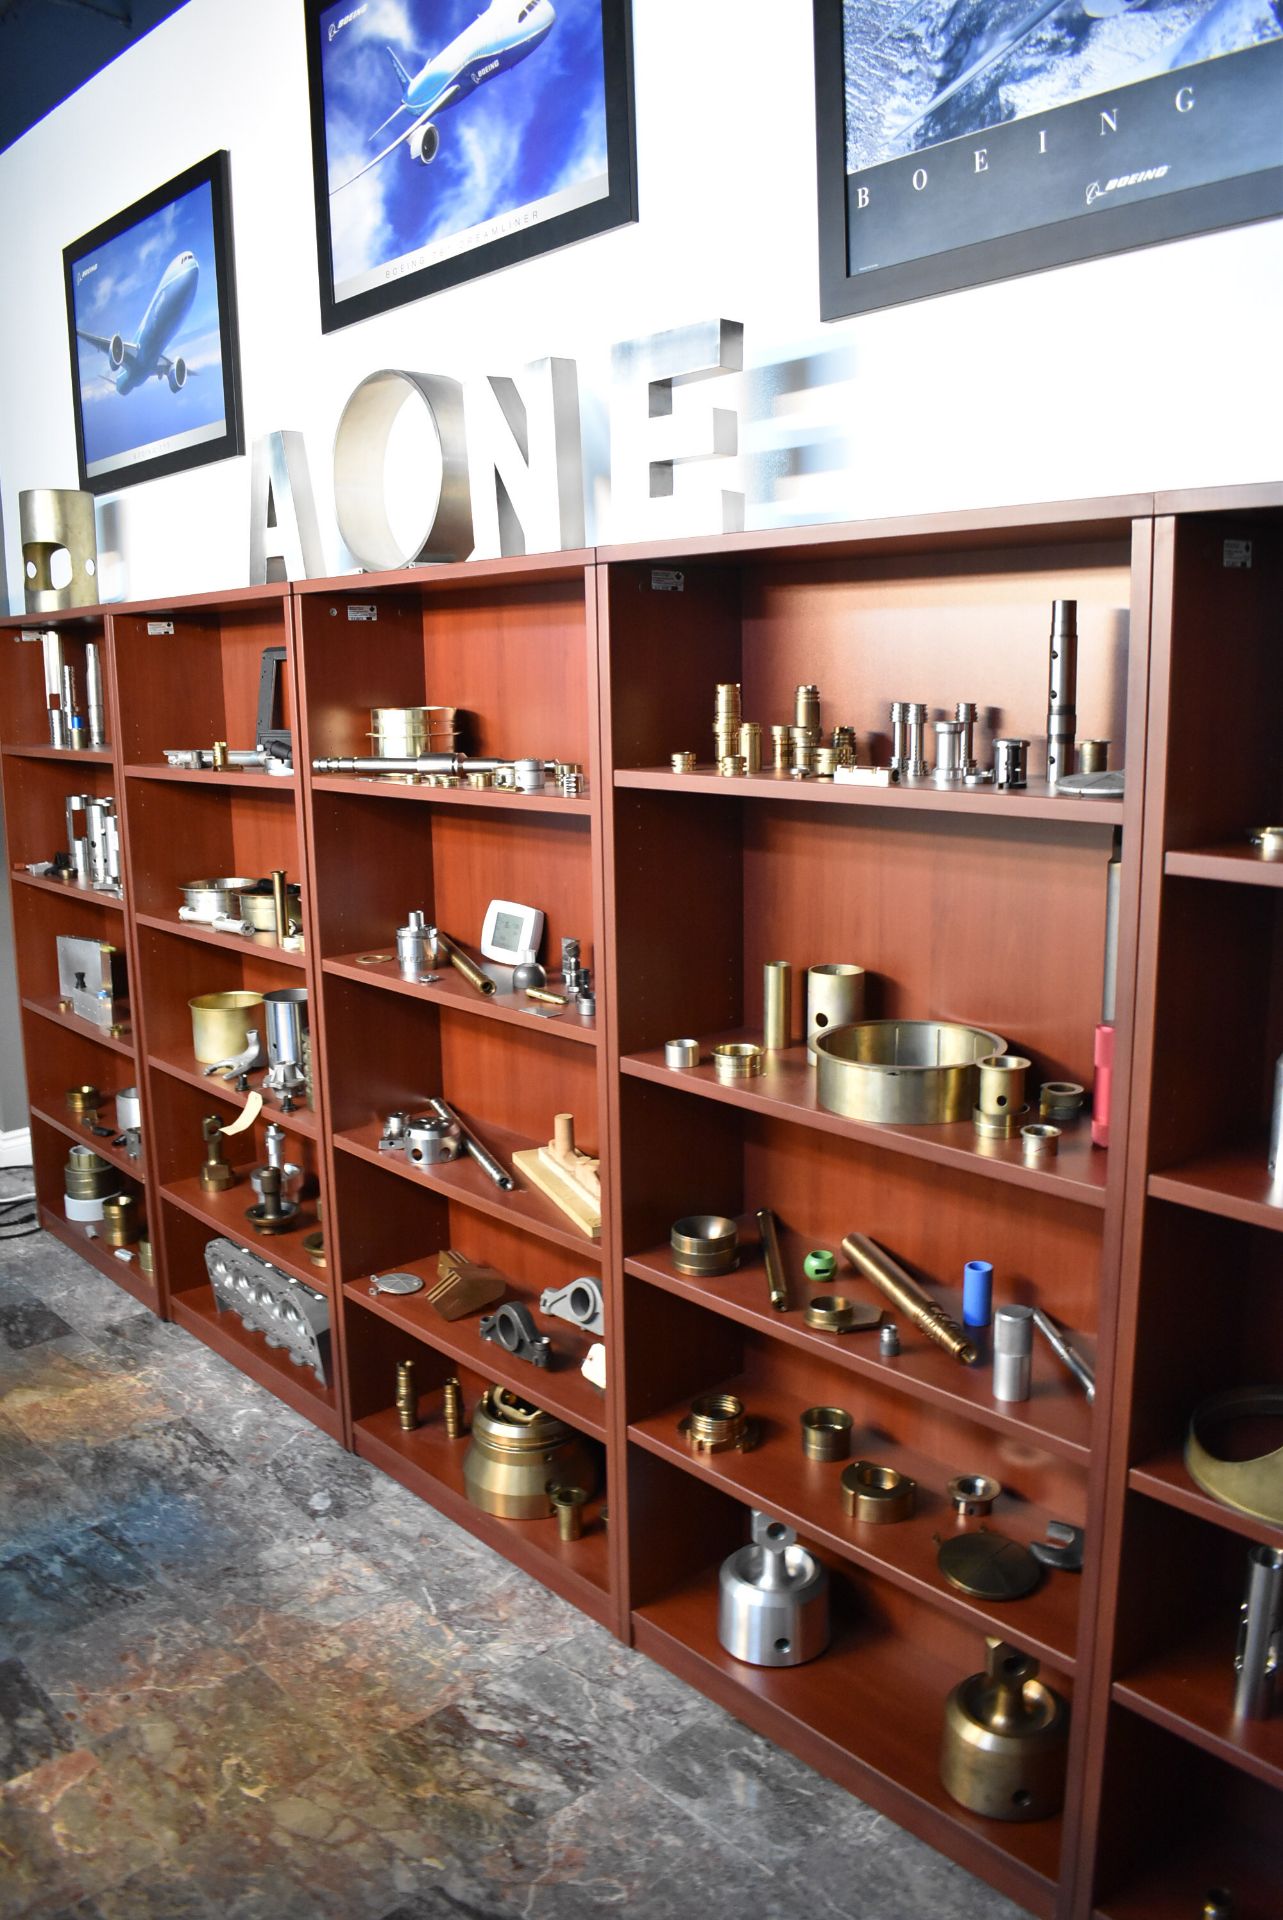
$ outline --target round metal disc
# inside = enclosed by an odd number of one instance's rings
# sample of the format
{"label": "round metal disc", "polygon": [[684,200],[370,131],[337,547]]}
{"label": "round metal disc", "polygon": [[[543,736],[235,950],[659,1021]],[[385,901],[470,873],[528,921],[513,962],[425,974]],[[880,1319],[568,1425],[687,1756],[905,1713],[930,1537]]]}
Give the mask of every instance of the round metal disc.
{"label": "round metal disc", "polygon": [[1042,1576],[1039,1564],[1022,1545],[1001,1535],[986,1531],[960,1533],[939,1546],[938,1561],[941,1572],[954,1588],[973,1597],[996,1601],[1013,1600],[1031,1593],[1039,1584]]}
{"label": "round metal disc", "polygon": [[371,1294],[387,1293],[397,1295],[405,1295],[415,1293],[423,1288],[424,1282],[421,1276],[408,1272],[394,1272],[371,1276],[370,1287]]}

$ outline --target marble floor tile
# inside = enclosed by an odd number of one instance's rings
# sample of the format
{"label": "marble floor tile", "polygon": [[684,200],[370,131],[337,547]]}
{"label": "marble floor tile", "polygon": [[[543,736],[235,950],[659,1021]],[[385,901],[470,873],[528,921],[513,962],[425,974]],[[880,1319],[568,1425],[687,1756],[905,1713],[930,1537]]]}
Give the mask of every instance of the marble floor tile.
{"label": "marble floor tile", "polygon": [[72,1329],[62,1318],[41,1300],[0,1303],[0,1341],[12,1349],[24,1349],[71,1333]]}
{"label": "marble floor tile", "polygon": [[73,1745],[72,1732],[52,1701],[21,1662],[13,1659],[0,1660],[0,1780],[8,1781],[28,1772],[50,1758],[55,1752],[64,1751]]}

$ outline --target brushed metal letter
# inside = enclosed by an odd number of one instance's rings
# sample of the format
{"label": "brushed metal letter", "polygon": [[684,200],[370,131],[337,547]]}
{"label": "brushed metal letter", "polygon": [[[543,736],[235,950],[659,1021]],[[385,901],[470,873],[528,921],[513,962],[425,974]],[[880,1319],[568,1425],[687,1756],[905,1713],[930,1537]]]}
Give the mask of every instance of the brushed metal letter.
{"label": "brushed metal letter", "polygon": [[322,576],[326,570],[303,434],[295,431],[275,431],[255,440],[252,453],[251,482],[249,583],[255,584]]}
{"label": "brushed metal letter", "polygon": [[[616,538],[687,531],[737,531],[743,528],[744,493],[720,486],[722,474],[712,463],[737,457],[739,448],[739,402],[732,408],[674,406],[674,390],[743,369],[743,324],[715,319],[618,344],[612,349],[611,446],[612,521]],[[678,485],[678,469],[697,468]]]}
{"label": "brushed metal letter", "polygon": [[468,386],[466,400],[476,551],[506,556],[581,547],[586,539],[577,364],[573,360],[548,357],[531,364],[515,377],[490,375]]}

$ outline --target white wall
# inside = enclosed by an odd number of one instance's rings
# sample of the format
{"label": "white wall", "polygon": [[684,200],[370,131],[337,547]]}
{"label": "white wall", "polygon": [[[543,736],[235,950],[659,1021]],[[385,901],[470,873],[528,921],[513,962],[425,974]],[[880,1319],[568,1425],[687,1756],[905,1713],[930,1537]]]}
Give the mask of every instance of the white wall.
{"label": "white wall", "polygon": [[[0,471],[13,597],[21,601],[17,496],[21,487],[76,484],[61,256],[63,245],[218,146],[231,150],[246,437],[289,426],[306,433],[330,567],[348,566],[333,528],[328,455],[341,404],[362,375],[387,365],[468,376],[509,370],[549,351],[579,358],[590,444],[602,469],[609,346],[615,341],[718,314],[744,321],[749,367],[807,350],[831,353],[842,378],[801,410],[842,440],[840,468],[767,499],[750,471],[749,525],[1279,478],[1283,223],[1274,222],[1077,266],[822,328],[818,321],[810,7],[802,0],[634,0],[640,223],[321,338],[319,334],[305,53],[300,0],[192,0],[0,157]],[[137,597],[242,584],[247,572],[249,461],[243,458],[123,491],[98,519],[107,595]],[[611,520],[600,473],[590,489],[588,539],[627,539],[644,530]],[[788,435],[787,419],[748,427],[749,445]]]}

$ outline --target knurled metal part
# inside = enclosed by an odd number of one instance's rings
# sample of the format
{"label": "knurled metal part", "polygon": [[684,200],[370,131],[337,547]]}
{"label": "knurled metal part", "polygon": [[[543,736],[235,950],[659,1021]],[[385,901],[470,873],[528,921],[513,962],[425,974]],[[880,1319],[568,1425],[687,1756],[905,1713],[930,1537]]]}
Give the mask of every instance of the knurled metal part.
{"label": "knurled metal part", "polygon": [[712,1454],[730,1450],[749,1451],[756,1445],[760,1435],[760,1422],[746,1415],[742,1400],[732,1394],[710,1394],[698,1396],[692,1401],[690,1413],[678,1424],[691,1452]]}

